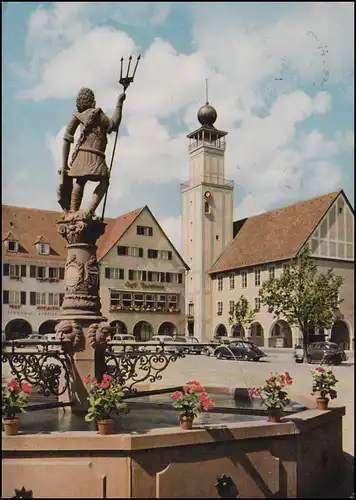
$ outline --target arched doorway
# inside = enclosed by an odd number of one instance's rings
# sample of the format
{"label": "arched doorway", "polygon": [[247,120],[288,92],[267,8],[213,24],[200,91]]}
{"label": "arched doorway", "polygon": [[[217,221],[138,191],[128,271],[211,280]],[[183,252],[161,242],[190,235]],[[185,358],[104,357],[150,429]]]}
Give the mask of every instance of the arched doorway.
{"label": "arched doorway", "polygon": [[238,324],[234,324],[231,329],[231,333],[232,337],[236,338],[244,338],[245,336],[245,330],[243,326],[239,323]]}
{"label": "arched doorway", "polygon": [[331,331],[331,339],[330,337],[331,342],[334,342],[338,344],[345,350],[349,350],[350,348],[350,337],[348,325],[343,321],[341,320],[337,320],[334,324]]}
{"label": "arched doorway", "polygon": [[225,326],[226,325],[221,324],[219,325],[218,325],[215,331],[215,337],[220,337],[227,336],[227,330]]}
{"label": "arched doorway", "polygon": [[133,331],[133,335],[135,336],[137,340],[142,341],[147,341],[151,339],[153,335],[153,328],[152,326],[149,322],[145,321],[139,321],[134,327]]}
{"label": "arched doorway", "polygon": [[110,322],[110,326],[113,328],[112,335],[113,336],[117,334],[120,335],[125,335],[128,333],[126,325],[123,321],[117,320],[113,320],[115,321]]}
{"label": "arched doorway", "polygon": [[293,339],[292,338],[292,331],[288,323],[284,320],[277,320],[277,322],[273,324],[270,333],[268,345],[270,347],[275,347],[292,348]]}
{"label": "arched doorway", "polygon": [[47,320],[40,325],[38,331],[39,335],[43,335],[51,333],[55,333],[55,327],[57,323],[55,320]]}
{"label": "arched doorway", "polygon": [[264,345],[264,330],[262,326],[259,322],[255,322],[251,324],[250,333],[250,337],[252,342],[253,342],[258,346],[263,347]]}
{"label": "arched doorway", "polygon": [[23,319],[14,319],[9,321],[5,327],[6,340],[10,340],[21,339],[28,337],[32,332],[32,327],[29,322]]}
{"label": "arched doorway", "polygon": [[171,322],[165,322],[161,324],[158,329],[158,335],[168,335],[172,336],[177,334],[177,327]]}

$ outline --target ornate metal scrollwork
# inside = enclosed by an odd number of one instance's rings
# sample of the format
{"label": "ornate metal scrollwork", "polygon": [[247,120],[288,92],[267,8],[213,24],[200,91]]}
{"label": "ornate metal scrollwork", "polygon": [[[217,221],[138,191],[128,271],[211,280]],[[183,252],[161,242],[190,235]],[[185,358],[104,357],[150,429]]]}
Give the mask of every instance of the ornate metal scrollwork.
{"label": "ornate metal scrollwork", "polygon": [[[69,386],[70,374],[70,356],[68,349],[64,349],[64,343],[60,342],[56,342],[37,344],[37,352],[32,351],[24,352],[22,348],[26,347],[26,343],[4,342],[1,357],[2,363],[8,363],[11,370],[11,374],[21,382],[26,382],[38,388],[38,393],[48,397],[52,395],[59,396],[65,393]],[[12,350],[5,350],[9,345]],[[61,377],[63,372],[63,379]]]}
{"label": "ornate metal scrollwork", "polygon": [[[123,390],[131,394],[137,392],[135,385],[146,381],[152,383],[162,379],[162,372],[168,367],[169,363],[174,362],[179,358],[185,357],[184,353],[172,352],[165,352],[163,347],[154,346],[159,352],[142,352],[135,345],[131,345],[120,346],[124,351],[117,353],[109,350],[105,352],[105,358],[106,372],[115,378],[122,385]],[[107,348],[112,349],[112,345]]]}

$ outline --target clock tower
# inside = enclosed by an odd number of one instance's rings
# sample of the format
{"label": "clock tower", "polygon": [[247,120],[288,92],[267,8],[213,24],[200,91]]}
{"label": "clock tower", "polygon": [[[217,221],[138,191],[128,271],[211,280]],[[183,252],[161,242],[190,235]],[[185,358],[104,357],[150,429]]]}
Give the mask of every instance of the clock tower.
{"label": "clock tower", "polygon": [[233,198],[234,182],[225,179],[224,158],[226,145],[225,140],[226,132],[217,129],[214,125],[217,118],[217,111],[207,103],[199,109],[197,116],[201,126],[193,132],[187,135],[189,142],[189,180],[181,185],[182,221],[182,249],[183,257],[191,269],[186,279],[186,310],[188,314],[188,332],[203,342],[213,339],[215,325],[212,324],[212,314],[217,305],[212,303],[212,282],[209,271],[213,264],[232,239],[233,235]]}

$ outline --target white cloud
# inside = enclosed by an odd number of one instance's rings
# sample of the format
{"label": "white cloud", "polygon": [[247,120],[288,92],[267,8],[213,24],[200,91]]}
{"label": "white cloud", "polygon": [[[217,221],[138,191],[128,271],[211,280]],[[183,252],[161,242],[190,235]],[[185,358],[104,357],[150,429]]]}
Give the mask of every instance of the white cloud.
{"label": "white cloud", "polygon": [[162,228],[165,232],[168,237],[179,252],[181,252],[181,217],[173,218],[172,216],[167,218],[163,218],[159,220],[160,224]]}
{"label": "white cloud", "polygon": [[[187,54],[178,53],[170,42],[157,38],[144,50],[135,81],[128,93],[123,120],[128,135],[120,135],[111,181],[110,194],[112,208],[119,203],[121,197],[147,181],[159,183],[178,183],[188,177],[187,132],[198,127],[196,112],[204,97],[204,81],[208,77],[210,101],[216,108],[219,116],[216,126],[227,130],[226,177],[232,177],[245,193],[243,199],[235,199],[237,218],[266,210],[278,202],[281,206],[293,199],[305,198],[339,187],[341,169],[334,158],[341,150],[353,147],[353,133],[347,132],[327,139],[315,126],[312,132],[303,132],[303,125],[309,119],[328,114],[332,107],[331,89],[342,82],[346,71],[353,69],[353,4],[340,3],[290,3],[279,16],[270,14],[256,26],[255,15],[241,14],[246,5],[220,3],[180,5],[193,19],[194,52]],[[98,104],[108,113],[112,112],[119,89],[115,80],[121,55],[140,52],[141,48],[128,34],[107,25],[104,21],[115,20],[120,23],[143,26],[163,23],[175,5],[169,1],[161,4],[143,3],[138,10],[137,3],[102,4],[84,3],[56,4],[54,8],[38,8],[29,21],[29,45],[38,77],[36,85],[21,95],[36,100],[70,98],[74,100],[76,92],[84,85],[95,89]],[[180,219],[170,217],[170,207],[162,207],[168,236],[179,246]],[[57,171],[60,158],[63,127],[55,137],[47,137]],[[183,117],[184,132],[172,133],[167,121],[178,114]],[[107,154],[108,162],[111,156],[113,137],[109,137]],[[302,88],[310,85],[314,90],[310,95]],[[95,26],[95,11],[101,26]],[[150,192],[146,203],[150,205]]]}

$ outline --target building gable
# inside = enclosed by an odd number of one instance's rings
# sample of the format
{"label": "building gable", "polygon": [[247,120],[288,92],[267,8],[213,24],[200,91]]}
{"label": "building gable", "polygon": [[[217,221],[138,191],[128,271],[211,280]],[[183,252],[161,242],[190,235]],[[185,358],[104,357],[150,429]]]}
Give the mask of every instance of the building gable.
{"label": "building gable", "polygon": [[312,256],[323,258],[353,261],[354,257],[354,216],[353,211],[343,191],[341,191],[311,235],[308,241]]}

